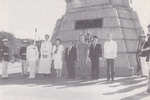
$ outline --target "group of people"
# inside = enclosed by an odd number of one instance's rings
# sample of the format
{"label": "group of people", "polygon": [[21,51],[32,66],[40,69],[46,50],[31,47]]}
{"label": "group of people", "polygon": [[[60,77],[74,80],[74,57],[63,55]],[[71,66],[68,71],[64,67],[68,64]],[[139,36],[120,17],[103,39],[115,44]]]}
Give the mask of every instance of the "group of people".
{"label": "group of people", "polygon": [[148,32],[147,36],[143,33],[140,35],[138,44],[137,53],[137,63],[138,61],[137,65],[138,63],[137,68],[137,75],[140,76],[146,76],[147,78],[147,92],[149,92],[150,94],[150,25],[146,26],[148,27],[149,34]]}
{"label": "group of people", "polygon": [[[87,77],[87,62],[90,61],[91,63],[91,75],[92,79],[99,79],[99,61],[103,59],[104,58],[106,60],[107,66],[107,81],[111,80],[110,79],[114,80],[115,73],[114,64],[114,60],[116,59],[117,55],[117,44],[116,42],[112,40],[112,35],[110,34],[107,35],[108,40],[104,43],[104,56],[103,58],[102,56],[102,47],[100,43],[98,42],[98,38],[97,36],[93,36],[93,40],[91,44],[90,45],[86,42],[85,41],[85,37],[83,36],[80,37],[80,42],[75,47],[74,41],[70,40],[68,42],[68,46],[64,51],[64,48],[59,38],[57,39],[55,45],[52,46],[52,44],[49,40],[49,35],[45,34],[45,40],[41,45],[39,49],[35,44],[34,41],[30,41],[30,45],[28,47],[28,41],[24,41],[24,45],[20,48],[20,57],[22,61],[22,74],[26,76],[28,76],[28,66],[29,68],[29,78],[35,78],[36,73],[41,74],[43,74],[44,78],[49,78],[51,73],[51,67],[53,62],[54,68],[55,69],[56,69],[57,76],[56,77],[60,79],[62,75],[62,71],[63,63],[67,64],[66,65],[68,74],[68,78],[66,79],[75,79],[75,66],[78,61],[78,63],[81,75],[81,79],[86,79]],[[2,76],[3,80],[8,78],[7,67],[8,69],[8,62],[10,61],[9,54],[9,49],[7,45],[8,40],[4,38],[3,43],[4,44],[1,49],[1,54],[3,65]]]}

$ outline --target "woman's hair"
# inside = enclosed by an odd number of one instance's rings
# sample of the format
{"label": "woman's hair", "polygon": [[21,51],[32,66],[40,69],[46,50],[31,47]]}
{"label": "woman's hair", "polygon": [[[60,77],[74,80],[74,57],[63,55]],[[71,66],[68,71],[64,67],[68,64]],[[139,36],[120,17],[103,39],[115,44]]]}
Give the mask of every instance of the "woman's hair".
{"label": "woman's hair", "polygon": [[61,39],[57,38],[56,41],[59,40],[57,41],[61,42]]}

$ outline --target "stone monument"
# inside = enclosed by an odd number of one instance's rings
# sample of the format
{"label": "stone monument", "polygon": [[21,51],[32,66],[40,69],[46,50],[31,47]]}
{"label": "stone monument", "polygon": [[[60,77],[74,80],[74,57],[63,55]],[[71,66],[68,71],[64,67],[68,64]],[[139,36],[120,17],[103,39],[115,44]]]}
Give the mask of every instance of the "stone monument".
{"label": "stone monument", "polygon": [[[140,32],[142,28],[137,14],[130,6],[129,0],[65,0],[66,2],[66,12],[62,17],[61,19],[58,19],[55,27],[51,41],[54,43],[56,38],[61,38],[62,42],[65,47],[67,46],[67,41],[70,40],[76,40],[80,33],[84,31],[85,32],[87,31],[92,33],[93,35],[97,35],[99,39],[99,42],[103,45],[107,38],[107,34],[110,33],[112,34],[114,40],[117,42],[118,46],[118,54],[117,58],[115,62],[116,76],[130,76],[134,75],[136,68],[137,64],[136,59],[136,54],[137,42]],[[100,62],[100,75],[106,75],[106,65],[104,60]],[[90,72],[90,67],[89,70]]]}

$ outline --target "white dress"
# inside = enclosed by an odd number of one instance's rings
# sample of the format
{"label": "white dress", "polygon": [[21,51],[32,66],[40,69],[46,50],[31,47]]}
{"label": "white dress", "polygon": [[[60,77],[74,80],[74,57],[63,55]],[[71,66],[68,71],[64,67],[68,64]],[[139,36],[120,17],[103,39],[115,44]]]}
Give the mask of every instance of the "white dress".
{"label": "white dress", "polygon": [[62,52],[64,51],[63,45],[59,45],[57,52],[56,54],[55,52],[57,48],[55,44],[53,47],[53,54],[54,64],[54,68],[57,69],[62,69],[62,62],[63,64],[62,58],[63,56]]}
{"label": "white dress", "polygon": [[[41,56],[39,64],[39,69],[38,73],[49,74],[51,73],[51,58],[52,46],[51,42],[47,41],[43,42],[41,45]],[[46,55],[49,57],[46,58],[45,59],[42,55]]]}

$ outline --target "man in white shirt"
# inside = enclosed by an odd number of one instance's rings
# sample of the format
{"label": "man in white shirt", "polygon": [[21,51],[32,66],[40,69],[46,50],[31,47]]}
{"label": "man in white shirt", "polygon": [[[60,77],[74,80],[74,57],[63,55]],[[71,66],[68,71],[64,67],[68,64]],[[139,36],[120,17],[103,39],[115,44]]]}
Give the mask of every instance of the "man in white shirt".
{"label": "man in white shirt", "polygon": [[34,43],[32,40],[30,43],[30,46],[27,47],[27,52],[26,57],[29,64],[29,66],[30,72],[29,70],[30,74],[29,78],[35,78],[35,77],[36,71],[35,73],[36,69],[35,71],[36,65],[36,61],[38,60],[39,56],[38,50],[37,46],[33,45]]}
{"label": "man in white shirt", "polygon": [[[115,58],[116,60],[117,54],[117,43],[116,42],[112,40],[112,35],[110,34],[107,35],[107,40],[104,44],[104,58],[106,59],[107,67],[107,81],[111,80],[110,79],[110,76],[113,82],[115,74],[114,63]],[[110,70],[111,68],[111,72]]]}

